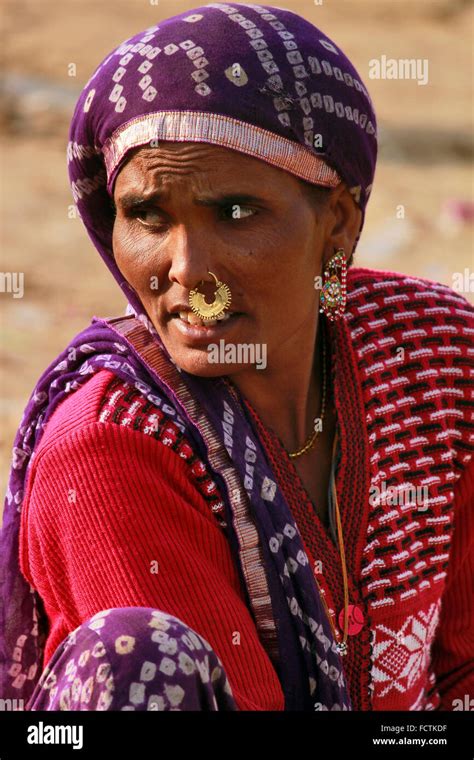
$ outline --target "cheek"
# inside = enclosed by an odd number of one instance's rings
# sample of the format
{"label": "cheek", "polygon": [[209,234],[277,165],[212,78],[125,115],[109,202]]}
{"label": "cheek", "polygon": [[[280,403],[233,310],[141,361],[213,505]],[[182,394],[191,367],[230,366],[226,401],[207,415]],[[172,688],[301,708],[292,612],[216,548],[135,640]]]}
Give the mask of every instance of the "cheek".
{"label": "cheek", "polygon": [[289,225],[274,244],[271,257],[265,257],[264,265],[260,270],[255,281],[259,283],[256,287],[266,320],[285,333],[291,326],[288,320],[289,314],[298,322],[315,309],[315,299],[314,278],[319,271],[318,262],[322,259],[318,243],[310,226],[304,225],[298,226],[296,219],[294,224]]}
{"label": "cheek", "polygon": [[259,240],[258,245],[260,270],[259,274],[266,288],[272,282],[272,289],[284,294],[294,294],[295,288],[300,296],[306,282],[311,284],[317,257],[317,248],[311,235],[311,231],[306,228],[299,227],[295,224],[287,224],[284,229],[280,229],[279,234],[268,240],[268,244]]}
{"label": "cheek", "polygon": [[121,272],[130,284],[139,292],[148,289],[151,277],[159,276],[160,257],[156,243],[154,244],[151,236],[131,230],[128,225],[115,222],[112,241],[115,260]]}
{"label": "cheek", "polygon": [[245,280],[249,278],[253,279],[253,287],[267,289],[270,282],[283,281],[288,275],[288,270],[294,268],[295,255],[297,247],[294,239],[287,229],[288,225],[265,223],[267,224],[256,227],[246,236],[244,244],[241,248],[245,255],[239,255],[239,251],[233,253],[234,268]]}

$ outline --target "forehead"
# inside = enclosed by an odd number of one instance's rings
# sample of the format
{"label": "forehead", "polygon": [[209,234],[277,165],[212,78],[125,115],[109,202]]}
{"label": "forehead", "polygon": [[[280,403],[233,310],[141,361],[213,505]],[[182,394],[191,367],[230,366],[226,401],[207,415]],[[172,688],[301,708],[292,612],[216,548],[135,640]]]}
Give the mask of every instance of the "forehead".
{"label": "forehead", "polygon": [[179,180],[182,176],[200,183],[209,181],[223,183],[238,181],[247,185],[263,184],[267,187],[275,186],[281,189],[282,185],[298,183],[297,178],[258,159],[224,147],[202,143],[161,142],[158,147],[145,146],[134,149],[129,155],[125,163],[117,176],[115,187],[123,187],[129,184],[152,185],[156,186],[167,183],[172,179]]}

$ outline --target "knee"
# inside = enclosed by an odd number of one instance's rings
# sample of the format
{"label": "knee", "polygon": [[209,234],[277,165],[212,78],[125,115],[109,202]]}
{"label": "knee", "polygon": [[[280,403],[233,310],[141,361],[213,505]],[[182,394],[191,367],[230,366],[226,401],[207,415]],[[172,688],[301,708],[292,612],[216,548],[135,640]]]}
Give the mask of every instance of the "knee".
{"label": "knee", "polygon": [[[232,694],[223,665],[211,646],[203,637],[178,618],[157,609],[140,607],[106,609],[96,614],[68,635],[50,660],[48,671],[42,678],[43,689],[50,690],[49,698],[60,702],[59,709],[124,710],[199,710],[236,709]],[[43,705],[30,709],[45,709]]]}
{"label": "knee", "polygon": [[146,641],[156,644],[160,652],[174,654],[179,649],[186,651],[201,651],[213,652],[212,646],[198,633],[177,617],[155,608],[143,607],[127,607],[125,608],[114,608],[101,611],[85,622],[75,631],[79,634],[86,630],[98,633],[104,644],[118,654],[127,654]]}
{"label": "knee", "polygon": [[77,630],[74,641],[76,646],[82,636],[89,640],[91,632],[100,637],[96,644],[96,652],[103,653],[109,661],[113,661],[115,673],[119,673],[123,666],[129,672],[133,664],[142,661],[144,671],[153,672],[158,664],[164,674],[173,675],[176,667],[190,674],[197,671],[205,681],[209,676],[208,667],[220,665],[220,660],[207,640],[180,619],[158,609],[139,607],[126,607],[101,611],[88,620]]}

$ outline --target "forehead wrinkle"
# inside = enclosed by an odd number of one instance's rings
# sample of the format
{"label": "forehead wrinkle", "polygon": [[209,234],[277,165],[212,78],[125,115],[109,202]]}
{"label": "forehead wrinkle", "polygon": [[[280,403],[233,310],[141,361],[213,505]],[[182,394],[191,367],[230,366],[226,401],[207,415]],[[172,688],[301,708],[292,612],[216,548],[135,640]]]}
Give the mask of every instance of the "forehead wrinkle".
{"label": "forehead wrinkle", "polygon": [[176,192],[182,197],[190,191],[193,193],[198,193],[204,190],[208,190],[214,185],[206,174],[199,170],[193,171],[191,168],[183,169],[184,168],[157,167],[147,170],[138,178],[134,178],[133,185],[136,189],[138,193],[149,193],[155,191],[159,192],[163,194],[163,198],[168,197],[173,193],[173,188],[176,188]]}
{"label": "forehead wrinkle", "polygon": [[195,163],[183,163],[183,161],[169,161],[163,158],[154,157],[156,158],[141,161],[133,166],[134,174],[146,178],[153,177],[157,184],[168,175],[181,175],[186,176],[193,174],[202,173],[203,167]]}
{"label": "forehead wrinkle", "polygon": [[[235,170],[229,174],[228,167],[224,167],[213,160],[213,165],[197,163],[195,155],[184,162],[173,155],[171,163],[165,156],[137,156],[128,165],[130,173],[126,178],[127,184],[132,185],[135,192],[142,193],[162,190],[164,195],[169,193],[175,183],[182,187],[182,180],[186,180],[185,188],[180,187],[179,192],[191,189],[198,193],[212,189],[217,190],[217,186],[222,182],[229,190],[235,189]],[[229,179],[231,179],[231,184],[229,187]]]}
{"label": "forehead wrinkle", "polygon": [[228,156],[231,151],[226,148],[205,142],[185,143],[163,141],[158,147],[142,147],[137,150],[136,156],[142,158],[147,158],[165,155],[169,157],[185,158],[189,155],[193,156],[197,156],[197,158],[208,157],[214,160],[219,156]]}
{"label": "forehead wrinkle", "polygon": [[144,170],[162,170],[167,169],[175,173],[188,173],[214,175],[228,173],[233,179],[238,174],[246,175],[257,170],[260,175],[265,169],[262,162],[224,147],[203,143],[187,143],[165,142],[156,148],[144,147],[138,149],[130,162]]}
{"label": "forehead wrinkle", "polygon": [[[196,144],[167,143],[167,147],[159,148],[140,148],[131,158],[128,165],[129,171],[124,178],[127,185],[137,192],[150,193],[163,191],[163,195],[176,192],[181,197],[190,193],[197,196],[217,193],[221,195],[255,195],[255,187],[259,188],[259,194],[274,199],[275,189],[284,183],[295,189],[296,185],[300,186],[300,180],[260,161],[219,146]],[[302,192],[298,187],[298,195]]]}
{"label": "forehead wrinkle", "polygon": [[148,148],[140,150],[132,160],[151,169],[164,165],[174,170],[197,171],[202,170],[204,164],[208,164],[208,168],[213,168],[218,163],[224,163],[226,155],[226,151],[222,156],[222,149],[216,151],[216,146],[202,145],[203,144],[183,145],[179,144],[173,149],[170,145],[158,148]]}

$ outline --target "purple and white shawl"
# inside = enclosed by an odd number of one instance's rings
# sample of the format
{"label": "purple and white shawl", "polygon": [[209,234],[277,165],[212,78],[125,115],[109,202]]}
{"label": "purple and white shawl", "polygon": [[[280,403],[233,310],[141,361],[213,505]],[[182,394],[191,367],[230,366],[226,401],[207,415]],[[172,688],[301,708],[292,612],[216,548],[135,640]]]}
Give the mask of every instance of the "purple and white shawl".
{"label": "purple and white shawl", "polygon": [[[231,528],[236,525],[235,511],[245,505],[256,526],[264,576],[269,598],[269,622],[274,629],[276,650],[267,643],[285,693],[285,710],[312,709],[317,701],[323,709],[352,709],[340,658],[298,530],[250,420],[235,401],[222,378],[200,378],[175,368],[135,291],[123,279],[114,259],[112,244],[113,214],[111,202],[114,181],[130,148],[159,144],[159,140],[209,142],[259,158],[314,184],[334,187],[343,179],[362,211],[362,224],[373,181],[377,152],[376,121],[371,99],[358,74],[343,52],[315,26],[288,10],[250,4],[212,3],[166,20],[123,42],[102,62],[83,89],[71,122],[67,156],[72,193],[88,234],[126,296],[134,325],[140,325],[161,357],[159,370],[109,321],[94,317],[42,374],[33,391],[16,434],[1,537],[0,596],[0,635],[1,697],[29,700],[40,678],[46,625],[41,599],[20,574],[18,559],[19,525],[26,475],[45,426],[58,403],[104,366],[169,407],[203,458],[214,468],[225,499]],[[230,542],[252,606],[252,592],[242,562],[242,548],[235,530]],[[192,399],[202,410],[203,427],[191,416],[186,400]],[[223,423],[226,415],[233,418],[233,445],[230,452]],[[228,488],[232,478],[219,478],[219,468],[232,474],[236,488]],[[213,429],[212,447],[208,434],[209,424]]]}

